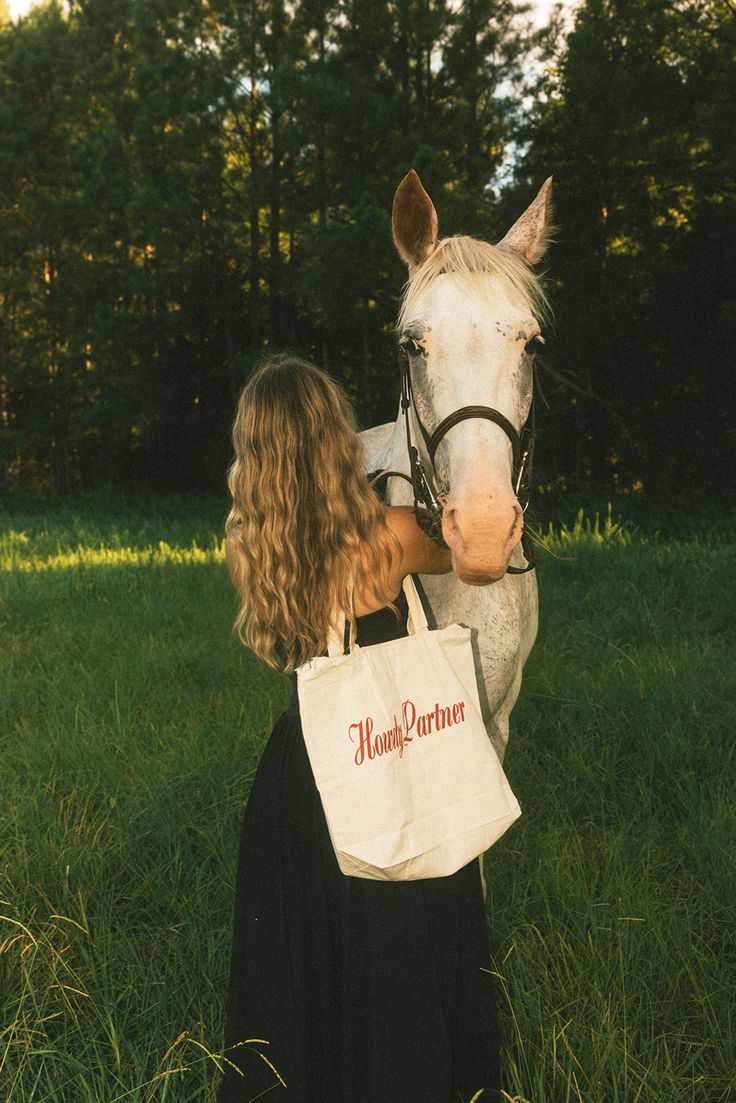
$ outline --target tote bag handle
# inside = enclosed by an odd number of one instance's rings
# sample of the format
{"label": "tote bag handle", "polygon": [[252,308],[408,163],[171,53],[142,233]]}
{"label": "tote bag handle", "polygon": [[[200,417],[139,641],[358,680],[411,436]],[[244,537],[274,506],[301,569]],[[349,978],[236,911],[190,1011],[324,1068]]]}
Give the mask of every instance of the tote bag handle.
{"label": "tote bag handle", "polygon": [[[418,631],[428,629],[428,623],[421,599],[411,575],[406,575],[402,582],[402,588],[406,597],[409,615],[407,622],[407,630],[409,635],[413,635]],[[356,640],[351,639],[350,625],[341,611],[338,621],[337,629],[331,632],[328,639],[328,656],[334,657],[344,654],[351,653],[359,646]],[[352,608],[353,589],[351,584],[350,593],[350,600]]]}

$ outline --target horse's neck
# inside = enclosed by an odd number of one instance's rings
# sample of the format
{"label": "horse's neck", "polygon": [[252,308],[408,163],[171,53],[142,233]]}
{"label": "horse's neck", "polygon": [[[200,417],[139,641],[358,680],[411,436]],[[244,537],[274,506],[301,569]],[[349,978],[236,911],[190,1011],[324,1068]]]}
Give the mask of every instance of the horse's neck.
{"label": "horse's neck", "polygon": [[[400,412],[393,426],[392,433],[389,441],[386,467],[391,470],[401,472],[408,476],[410,472],[410,464],[407,446],[406,431],[404,417]],[[414,505],[414,497],[412,485],[404,479],[393,478],[388,481],[387,502],[391,505]]]}
{"label": "horse's neck", "polygon": [[[394,470],[409,475],[409,462],[406,440],[406,433],[403,416],[400,410],[396,421],[366,430],[360,434],[363,450],[365,470],[369,473],[382,470]],[[413,495],[410,485],[403,479],[393,478],[388,480],[386,500],[389,505],[413,505]]]}

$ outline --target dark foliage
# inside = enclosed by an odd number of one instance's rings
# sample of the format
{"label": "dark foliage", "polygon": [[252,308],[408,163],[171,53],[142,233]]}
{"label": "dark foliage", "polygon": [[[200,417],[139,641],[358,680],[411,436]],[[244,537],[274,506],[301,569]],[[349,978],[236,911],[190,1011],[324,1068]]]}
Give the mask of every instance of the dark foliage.
{"label": "dark foliage", "polygon": [[[567,44],[560,34],[531,35],[513,0],[311,0],[208,0],[74,0],[64,9],[54,2],[0,31],[0,485],[41,494],[103,486],[221,492],[231,452],[230,424],[239,388],[254,362],[269,349],[292,349],[323,364],[347,384],[365,426],[394,418],[398,396],[392,328],[405,272],[390,242],[390,205],[395,187],[410,166],[417,168],[438,206],[442,233],[469,232],[493,240],[502,235],[549,173],[555,174],[558,241],[547,260],[557,320],[541,375],[552,404],[540,445],[540,476],[551,486],[576,477],[621,494],[636,486],[723,485],[735,449],[726,396],[733,386],[725,353],[736,330],[734,19],[729,0],[586,0]],[[547,65],[529,100],[530,52],[543,38]],[[497,174],[510,149],[516,151],[515,178],[501,191]]]}
{"label": "dark foliage", "polygon": [[615,492],[637,487],[701,488],[707,493],[730,489],[736,453],[733,423],[734,375],[729,354],[736,332],[736,10],[728,0],[586,0],[566,42],[550,42],[545,74],[522,136],[530,143],[518,178],[526,178],[528,195],[541,174],[554,171],[558,240],[550,266],[555,287],[556,337],[549,347],[547,381],[554,412],[542,450],[549,473],[578,476]]}

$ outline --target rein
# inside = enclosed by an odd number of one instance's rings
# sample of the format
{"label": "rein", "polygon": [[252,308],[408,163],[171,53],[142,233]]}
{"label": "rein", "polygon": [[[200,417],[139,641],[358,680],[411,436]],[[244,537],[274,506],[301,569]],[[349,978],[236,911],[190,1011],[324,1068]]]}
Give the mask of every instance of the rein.
{"label": "rein", "polygon": [[[374,485],[393,476],[403,478],[412,485],[414,497],[414,512],[419,526],[440,546],[448,547],[442,535],[442,520],[443,508],[436,489],[438,478],[434,460],[438,446],[449,430],[464,420],[481,418],[496,423],[504,432],[512,445],[513,465],[512,481],[515,495],[531,489],[536,428],[535,399],[537,394],[547,406],[537,375],[533,370],[532,401],[527,421],[519,433],[501,412],[491,407],[475,405],[461,407],[444,418],[430,435],[421,421],[413,394],[408,349],[400,344],[401,388],[401,411],[405,421],[407,448],[411,475],[389,470],[374,473],[368,477]],[[528,563],[525,567],[507,567],[507,574],[522,574],[536,567],[536,548],[525,529],[521,539],[521,546]],[[412,410],[426,448],[429,461],[429,478],[411,435],[410,410]]]}

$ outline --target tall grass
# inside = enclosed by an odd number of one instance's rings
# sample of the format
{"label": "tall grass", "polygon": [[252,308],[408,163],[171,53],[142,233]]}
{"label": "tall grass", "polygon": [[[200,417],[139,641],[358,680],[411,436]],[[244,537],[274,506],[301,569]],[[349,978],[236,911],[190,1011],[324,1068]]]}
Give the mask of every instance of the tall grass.
{"label": "tall grass", "polygon": [[[239,819],[261,751],[289,685],[244,651],[230,630],[237,608],[222,557],[226,502],[153,497],[111,503],[91,496],[47,511],[17,508],[0,515],[0,734],[2,754],[0,898],[0,1099],[19,1103],[213,1100],[217,1085]],[[676,538],[600,511],[599,517],[570,508],[564,521],[539,523],[540,631],[514,714],[505,766],[525,814],[487,856],[489,930],[503,1031],[506,1086],[510,1098],[538,1103],[725,1103],[736,1098],[734,800],[734,553],[727,534],[679,530]]]}

